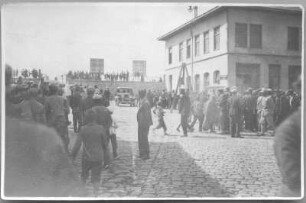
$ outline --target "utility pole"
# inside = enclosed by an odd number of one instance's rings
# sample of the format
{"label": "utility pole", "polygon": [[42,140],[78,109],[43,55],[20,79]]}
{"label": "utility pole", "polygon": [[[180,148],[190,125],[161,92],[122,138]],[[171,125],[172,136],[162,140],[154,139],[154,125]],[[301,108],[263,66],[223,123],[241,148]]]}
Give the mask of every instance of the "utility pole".
{"label": "utility pole", "polygon": [[[195,89],[193,88],[194,82],[194,73],[193,69],[194,57],[194,39],[192,25],[191,26],[190,30],[191,38],[191,79],[192,89]],[[198,6],[189,6],[188,9],[189,12],[194,12],[194,20],[198,15]]]}

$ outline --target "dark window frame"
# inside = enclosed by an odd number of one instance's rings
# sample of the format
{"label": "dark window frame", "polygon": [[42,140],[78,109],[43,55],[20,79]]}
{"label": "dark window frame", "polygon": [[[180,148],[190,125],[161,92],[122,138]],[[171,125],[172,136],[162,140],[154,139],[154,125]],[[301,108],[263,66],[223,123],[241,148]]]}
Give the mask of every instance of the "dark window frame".
{"label": "dark window frame", "polygon": [[[246,23],[235,23],[235,47],[243,48],[247,48],[248,46],[248,24]],[[243,30],[239,30],[237,29],[241,28],[244,27],[245,29],[245,33],[241,33],[242,31]],[[245,37],[244,39],[240,37]],[[244,36],[241,36],[242,35]]]}
{"label": "dark window frame", "polygon": [[203,35],[203,53],[205,54],[209,53],[209,30],[208,30],[204,32]]}
{"label": "dark window frame", "polygon": [[[255,49],[261,49],[262,47],[262,25],[260,24],[250,24],[249,27],[250,31],[249,32],[249,47]],[[257,30],[253,30],[257,27],[258,28],[260,28],[260,34],[257,36],[256,36],[255,32]],[[259,39],[258,42],[259,42],[257,45],[256,41],[256,37],[259,37],[257,38]]]}
{"label": "dark window frame", "polygon": [[[291,51],[299,51],[300,49],[300,32],[299,34],[300,30],[299,27],[288,27],[287,30],[287,49]],[[296,33],[292,33],[292,31],[296,31]],[[293,36],[291,35],[295,34],[298,36]]]}
{"label": "dark window frame", "polygon": [[220,28],[220,24],[218,27],[217,25],[214,29],[214,49],[215,51],[220,50],[220,42],[221,38],[220,35],[221,37]]}

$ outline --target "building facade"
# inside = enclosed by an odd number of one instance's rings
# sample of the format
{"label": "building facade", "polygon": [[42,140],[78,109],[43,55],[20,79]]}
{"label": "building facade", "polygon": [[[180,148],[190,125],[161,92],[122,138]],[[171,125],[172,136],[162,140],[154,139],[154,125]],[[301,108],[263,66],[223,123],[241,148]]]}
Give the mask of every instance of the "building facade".
{"label": "building facade", "polygon": [[302,27],[302,11],[300,8],[260,7],[245,7],[223,6],[214,8],[179,27],[160,37],[159,40],[165,41],[166,49],[166,69],[165,73],[167,90],[171,91],[176,89],[180,70],[183,63],[186,63],[188,71],[190,75],[187,79],[191,80],[194,91],[199,92],[208,88],[232,86],[237,86],[239,91],[243,91],[250,87],[252,88],[269,87],[273,89],[281,89],[285,90],[291,87],[293,82],[301,73]]}

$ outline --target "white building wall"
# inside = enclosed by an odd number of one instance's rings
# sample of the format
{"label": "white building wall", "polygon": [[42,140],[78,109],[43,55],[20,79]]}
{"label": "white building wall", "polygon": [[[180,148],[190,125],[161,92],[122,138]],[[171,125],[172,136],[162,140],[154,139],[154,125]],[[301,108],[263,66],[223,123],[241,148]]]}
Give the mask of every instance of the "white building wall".
{"label": "white building wall", "polygon": [[[285,12],[266,11],[264,10],[255,9],[233,8],[228,8],[229,38],[229,52],[256,54],[286,55],[287,56],[301,56],[301,46],[299,51],[287,51],[287,33],[288,27],[300,27],[300,41],[302,47],[302,16],[295,14],[289,14]],[[241,48],[235,47],[235,23],[260,24],[262,25],[262,48],[260,49]]]}
{"label": "white building wall", "polygon": [[[167,79],[167,81],[172,73],[172,78],[173,83],[172,87],[175,88],[178,78],[179,71],[183,62],[187,64],[188,71],[191,77],[192,71],[191,65],[193,62],[193,77],[192,81],[194,81],[194,77],[196,74],[200,74],[200,90],[204,89],[203,88],[203,75],[206,71],[210,73],[210,80],[212,85],[213,77],[213,70],[218,69],[219,64],[222,64],[223,69],[228,66],[224,62],[226,57],[217,57],[220,55],[224,55],[228,51],[227,44],[227,26],[226,11],[221,11],[210,17],[206,18],[205,20],[195,25],[191,28],[185,30],[168,39],[166,42],[166,54],[165,58],[166,64],[165,63],[166,70],[165,74]],[[194,36],[199,35],[199,56],[194,56],[194,40],[191,40],[191,45],[192,53],[190,58],[186,59],[187,51],[187,40],[191,38],[191,30]],[[214,28],[220,25],[220,50],[214,50]],[[204,53],[204,38],[203,33],[209,30],[209,53]],[[183,55],[181,63],[179,60],[179,44],[183,41]],[[168,62],[168,53],[169,47],[172,47],[172,62],[170,65]],[[227,74],[225,70],[219,69],[221,74]],[[167,88],[169,91],[169,81],[167,82]],[[218,58],[221,60],[220,62],[216,59]],[[193,60],[191,59],[193,54]],[[210,62],[208,61],[213,60]]]}

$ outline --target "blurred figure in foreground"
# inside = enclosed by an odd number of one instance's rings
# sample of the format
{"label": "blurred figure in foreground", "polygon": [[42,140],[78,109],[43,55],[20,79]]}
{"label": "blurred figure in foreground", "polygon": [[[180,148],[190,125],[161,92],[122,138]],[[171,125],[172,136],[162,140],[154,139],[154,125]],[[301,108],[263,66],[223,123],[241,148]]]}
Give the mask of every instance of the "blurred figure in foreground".
{"label": "blurred figure in foreground", "polygon": [[8,117],[6,119],[5,146],[5,162],[4,185],[4,195],[8,197],[56,197],[85,196],[85,191],[78,177],[78,173],[73,166],[66,153],[61,139],[58,135],[55,130],[37,123],[30,123]]}
{"label": "blurred figure in foreground", "polygon": [[[280,195],[283,197],[297,197],[301,196],[301,134],[301,108],[299,108],[283,122],[280,125],[275,131],[274,148],[275,154],[277,161],[281,174],[283,183],[281,187]],[[301,88],[301,80],[299,79],[295,84],[296,92],[300,92]]]}

